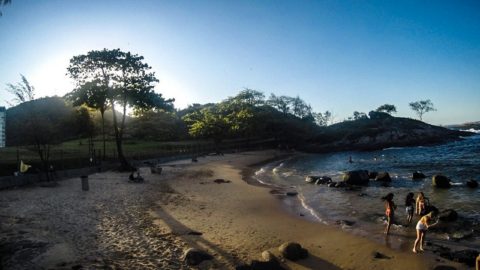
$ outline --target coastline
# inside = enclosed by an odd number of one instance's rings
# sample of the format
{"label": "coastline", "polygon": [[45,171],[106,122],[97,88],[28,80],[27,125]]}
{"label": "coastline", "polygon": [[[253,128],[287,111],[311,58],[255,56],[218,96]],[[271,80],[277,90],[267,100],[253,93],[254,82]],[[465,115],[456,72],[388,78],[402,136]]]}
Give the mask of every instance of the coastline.
{"label": "coastline", "polygon": [[[171,269],[194,269],[182,263],[182,254],[185,249],[192,247],[208,251],[215,259],[200,264],[195,269],[231,269],[255,259],[261,259],[261,253],[267,249],[279,257],[278,247],[285,242],[291,241],[298,242],[309,251],[310,257],[296,262],[281,260],[290,269],[432,269],[438,265],[450,265],[458,269],[467,269],[464,265],[438,259],[429,251],[418,255],[391,249],[386,246],[362,237],[353,235],[337,227],[324,225],[288,212],[278,197],[272,195],[268,187],[247,184],[243,179],[244,169],[279,156],[280,152],[271,150],[202,157],[196,164],[189,161],[179,161],[163,164],[163,171],[161,175],[150,173],[149,168],[140,168],[146,182],[139,184],[128,182],[128,173],[106,172],[90,175],[90,191],[81,191],[79,178],[62,180],[57,188],[32,187],[0,191],[0,228],[2,233],[0,255],[2,265],[4,269],[26,268],[31,269],[114,268]],[[375,251],[385,255],[384,259],[374,258]],[[215,183],[214,179],[224,179],[224,183]]]}

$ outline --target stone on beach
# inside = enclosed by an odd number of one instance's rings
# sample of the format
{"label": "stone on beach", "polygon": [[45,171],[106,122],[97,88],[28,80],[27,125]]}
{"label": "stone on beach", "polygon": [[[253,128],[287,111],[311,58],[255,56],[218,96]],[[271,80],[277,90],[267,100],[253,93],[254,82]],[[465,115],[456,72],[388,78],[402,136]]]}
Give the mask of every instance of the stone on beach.
{"label": "stone on beach", "polygon": [[279,250],[283,257],[292,261],[296,261],[302,259],[304,259],[308,257],[308,250],[304,249],[300,244],[293,242],[286,242],[279,247]]}
{"label": "stone on beach", "polygon": [[432,184],[434,187],[441,188],[449,188],[451,187],[450,180],[449,178],[443,175],[437,174],[439,175],[434,175],[432,178]]}
{"label": "stone on beach", "polygon": [[412,180],[420,180],[426,178],[426,177],[422,172],[416,171],[417,172],[413,172],[412,176]]}
{"label": "stone on beach", "polygon": [[442,211],[441,211],[438,216],[438,218],[442,221],[452,222],[457,220],[458,216],[457,212],[455,210],[451,209],[447,209]]}
{"label": "stone on beach", "polygon": [[197,265],[201,263],[202,261],[209,260],[213,259],[213,256],[203,251],[194,248],[190,248],[186,250],[185,251],[183,255],[183,260],[189,265]]}
{"label": "stone on beach", "polygon": [[343,180],[346,184],[353,185],[367,185],[369,181],[369,177],[368,172],[367,170],[357,170],[353,171],[349,171],[343,174]]}

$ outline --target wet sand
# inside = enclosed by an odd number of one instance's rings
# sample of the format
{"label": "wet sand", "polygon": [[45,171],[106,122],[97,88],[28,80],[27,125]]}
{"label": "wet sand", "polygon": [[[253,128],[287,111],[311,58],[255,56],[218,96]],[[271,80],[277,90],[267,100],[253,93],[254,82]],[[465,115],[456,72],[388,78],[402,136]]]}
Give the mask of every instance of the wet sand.
{"label": "wet sand", "polygon": [[[432,269],[438,265],[452,265],[459,269],[467,269],[464,266],[439,259],[428,251],[422,254],[394,250],[368,239],[345,232],[336,227],[326,226],[288,212],[279,201],[282,197],[272,195],[269,188],[249,184],[243,180],[252,170],[251,165],[285,154],[274,151],[232,153],[224,156],[200,157],[198,164],[187,161],[164,164],[162,175],[152,175],[146,167],[141,169],[146,182],[139,184],[128,182],[128,173],[107,172],[89,175],[90,191],[81,191],[80,179],[69,179],[59,182],[59,186],[51,188],[32,187],[0,191],[0,253],[3,269],[78,269],[82,267],[86,269],[192,269],[183,263],[181,258],[184,248],[193,247],[203,249],[214,256],[214,260],[204,262],[194,269],[234,269],[237,265],[261,258],[262,251],[269,250],[279,257],[277,249],[283,242],[296,241],[309,250],[310,258],[294,262],[281,260],[291,269]],[[380,252],[389,258],[374,259],[373,252]],[[230,183],[215,183],[214,179],[225,179]]]}

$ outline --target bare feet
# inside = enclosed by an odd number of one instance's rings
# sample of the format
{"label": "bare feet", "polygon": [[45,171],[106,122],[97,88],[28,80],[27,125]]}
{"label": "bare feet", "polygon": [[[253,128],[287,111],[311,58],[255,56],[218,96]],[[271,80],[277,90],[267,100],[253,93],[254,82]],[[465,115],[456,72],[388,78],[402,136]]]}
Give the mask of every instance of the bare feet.
{"label": "bare feet", "polygon": [[413,253],[417,253],[417,250],[413,249],[413,251],[412,249]]}

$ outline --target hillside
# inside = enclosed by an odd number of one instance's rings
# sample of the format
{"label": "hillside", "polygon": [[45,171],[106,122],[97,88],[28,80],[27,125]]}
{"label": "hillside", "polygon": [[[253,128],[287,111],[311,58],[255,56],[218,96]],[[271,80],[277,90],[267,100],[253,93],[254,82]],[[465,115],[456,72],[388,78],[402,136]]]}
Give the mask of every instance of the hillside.
{"label": "hillside", "polygon": [[370,118],[342,122],[324,128],[319,134],[309,141],[303,150],[310,152],[324,152],[350,150],[374,150],[392,147],[414,146],[438,144],[461,139],[461,136],[469,136],[474,134],[472,133],[454,130],[428,124],[417,120],[406,118],[394,117],[385,113],[369,112]]}
{"label": "hillside", "polygon": [[449,125],[448,127],[453,129],[464,130],[480,130],[480,121],[475,121],[477,122],[471,122],[455,125]]}

